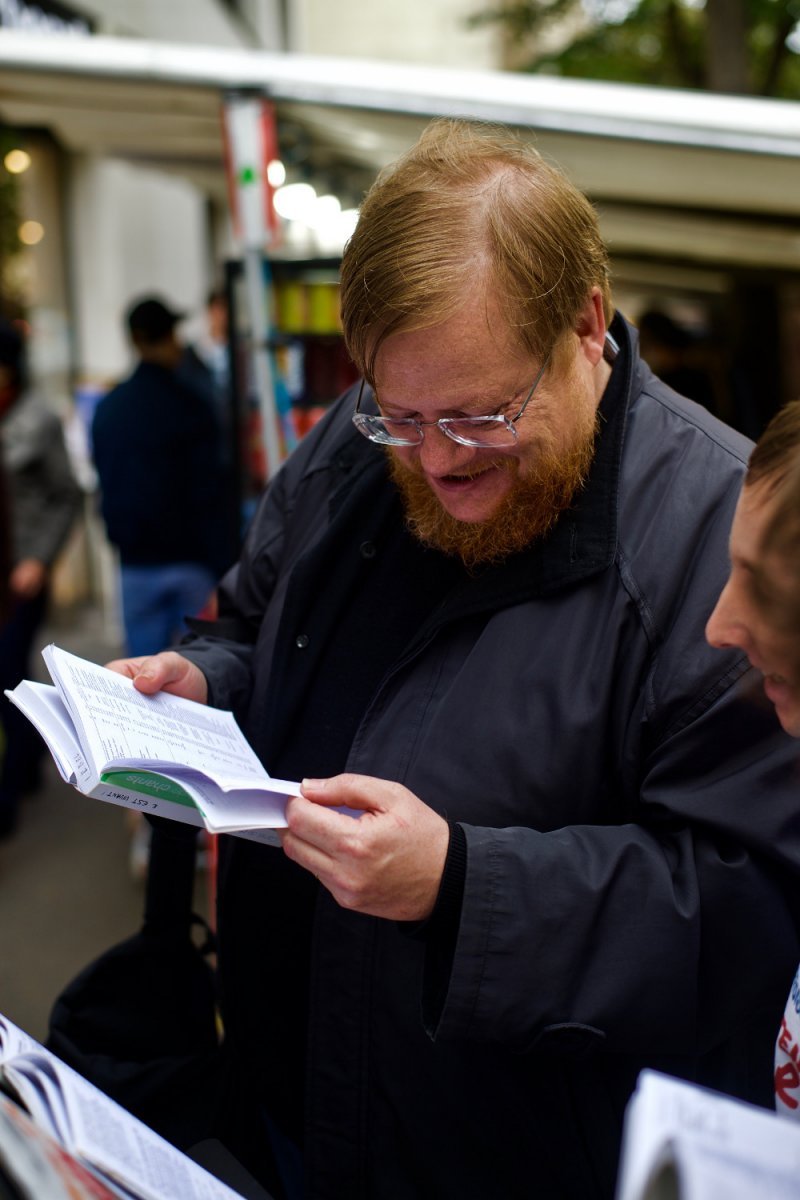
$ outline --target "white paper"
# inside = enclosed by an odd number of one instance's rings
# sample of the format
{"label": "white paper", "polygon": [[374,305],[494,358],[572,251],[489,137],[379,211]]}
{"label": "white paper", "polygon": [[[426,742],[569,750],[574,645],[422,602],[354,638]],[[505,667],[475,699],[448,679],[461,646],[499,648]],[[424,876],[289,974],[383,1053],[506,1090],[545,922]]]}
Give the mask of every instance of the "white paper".
{"label": "white paper", "polygon": [[[31,720],[46,742],[63,778],[83,793],[125,807],[205,827],[211,832],[251,835],[256,830],[285,828],[287,798],[299,794],[299,782],[271,778],[239,729],[233,714],[162,692],[149,697],[138,692],[130,679],[50,645],[42,651],[55,686],[24,680],[5,695]],[[164,780],[173,781],[194,802],[195,808],[178,794]],[[356,818],[361,812],[339,809]]]}
{"label": "white paper", "polygon": [[45,741],[63,778],[72,785],[81,788],[91,788],[93,780],[93,772],[81,750],[74,724],[55,687],[23,679],[12,692],[6,689],[5,694],[36,727]]}
{"label": "white paper", "polygon": [[201,777],[191,772],[180,770],[169,770],[170,778],[177,780],[192,798],[203,815],[206,827],[213,833],[238,832],[266,826],[276,829],[286,827],[285,807],[287,798],[299,792],[298,783],[275,779],[269,781],[270,791],[239,790],[221,795]]}
{"label": "white paper", "polygon": [[800,1195],[800,1127],[772,1112],[652,1071],[642,1071],[626,1115],[619,1179],[615,1200],[651,1200],[671,1193],[656,1182],[665,1164],[670,1164],[678,1181],[680,1200],[767,1200]]}
{"label": "white paper", "polygon": [[232,714],[162,692],[147,697],[136,690],[131,679],[48,645],[43,654],[54,681],[81,737],[84,748],[99,772],[108,764],[153,769],[153,761],[164,763],[189,762],[223,788],[269,788],[269,776],[238,727]]}

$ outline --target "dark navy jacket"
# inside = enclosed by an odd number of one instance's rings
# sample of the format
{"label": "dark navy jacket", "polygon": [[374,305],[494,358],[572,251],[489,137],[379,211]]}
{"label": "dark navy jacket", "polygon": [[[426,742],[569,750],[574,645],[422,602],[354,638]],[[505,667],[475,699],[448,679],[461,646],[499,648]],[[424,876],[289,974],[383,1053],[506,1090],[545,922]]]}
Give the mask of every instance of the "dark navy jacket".
{"label": "dark navy jacket", "polygon": [[100,482],[102,512],[110,541],[118,548],[123,565],[159,565],[182,562],[203,564],[220,575],[230,564],[234,551],[225,545],[225,483],[222,471],[221,433],[216,416],[205,395],[186,384],[175,372],[154,364],[140,363],[131,376],[112,389],[99,403],[92,424],[92,451]]}

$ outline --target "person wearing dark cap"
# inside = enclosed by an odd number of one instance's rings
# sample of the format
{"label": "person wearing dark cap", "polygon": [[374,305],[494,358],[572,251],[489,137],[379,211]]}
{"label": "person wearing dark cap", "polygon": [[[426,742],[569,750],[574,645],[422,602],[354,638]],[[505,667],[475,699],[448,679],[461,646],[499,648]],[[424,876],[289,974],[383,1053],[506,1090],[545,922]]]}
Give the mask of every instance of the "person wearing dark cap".
{"label": "person wearing dark cap", "polygon": [[92,427],[92,448],[100,485],[102,513],[109,539],[119,552],[123,624],[126,642],[131,654],[148,653],[165,643],[171,644],[182,634],[184,618],[200,612],[211,597],[217,577],[229,564],[225,545],[219,425],[207,397],[179,372],[183,351],[175,329],[184,316],[155,295],[133,302],[125,321],[139,361],[132,374],[109,392],[98,404]]}
{"label": "person wearing dark cap", "polygon": [[[30,673],[29,660],[33,643],[46,612],[51,568],[77,517],[81,503],[81,490],[73,475],[60,420],[28,384],[25,344],[18,327],[4,320],[0,322],[0,431],[1,459],[9,516],[9,553],[6,608],[0,628],[0,693]],[[42,745],[27,720],[0,694],[0,714],[5,740],[0,777],[0,837],[9,835],[16,826],[20,797],[35,786]]]}

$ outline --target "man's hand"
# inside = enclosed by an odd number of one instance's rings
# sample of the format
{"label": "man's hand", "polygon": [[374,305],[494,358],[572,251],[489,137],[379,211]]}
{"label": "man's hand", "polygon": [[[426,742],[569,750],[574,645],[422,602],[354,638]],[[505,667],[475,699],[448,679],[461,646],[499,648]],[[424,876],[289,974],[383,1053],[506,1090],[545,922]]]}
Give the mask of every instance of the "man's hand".
{"label": "man's hand", "polygon": [[[325,780],[303,780],[300,796],[290,798],[286,809],[288,829],[280,833],[285,855],[318,877],[342,907],[382,918],[407,921],[427,919],[435,904],[449,844],[449,831],[446,821],[400,784],[365,776],[346,774]],[[332,806],[363,810],[359,819],[331,810]]]}
{"label": "man's hand", "polygon": [[166,651],[154,655],[114,660],[106,664],[108,668],[132,679],[137,690],[145,694],[151,694],[163,691],[202,703],[207,703],[208,691],[206,678],[198,667],[175,651]]}

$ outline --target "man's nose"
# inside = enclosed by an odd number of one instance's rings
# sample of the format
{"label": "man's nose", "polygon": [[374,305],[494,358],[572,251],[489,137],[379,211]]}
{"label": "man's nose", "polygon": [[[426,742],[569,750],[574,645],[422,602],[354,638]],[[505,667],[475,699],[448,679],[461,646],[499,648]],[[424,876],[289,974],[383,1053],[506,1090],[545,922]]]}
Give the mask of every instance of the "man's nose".
{"label": "man's nose", "polygon": [[736,617],[730,594],[730,583],[723,590],[707,622],[705,632],[706,639],[711,646],[721,649],[734,646],[746,650],[749,639],[746,627],[741,620]]}
{"label": "man's nose", "polygon": [[476,449],[457,442],[446,434],[438,425],[432,424],[425,427],[423,440],[419,447],[419,459],[424,471],[428,474],[438,476],[456,473],[474,461]]}

